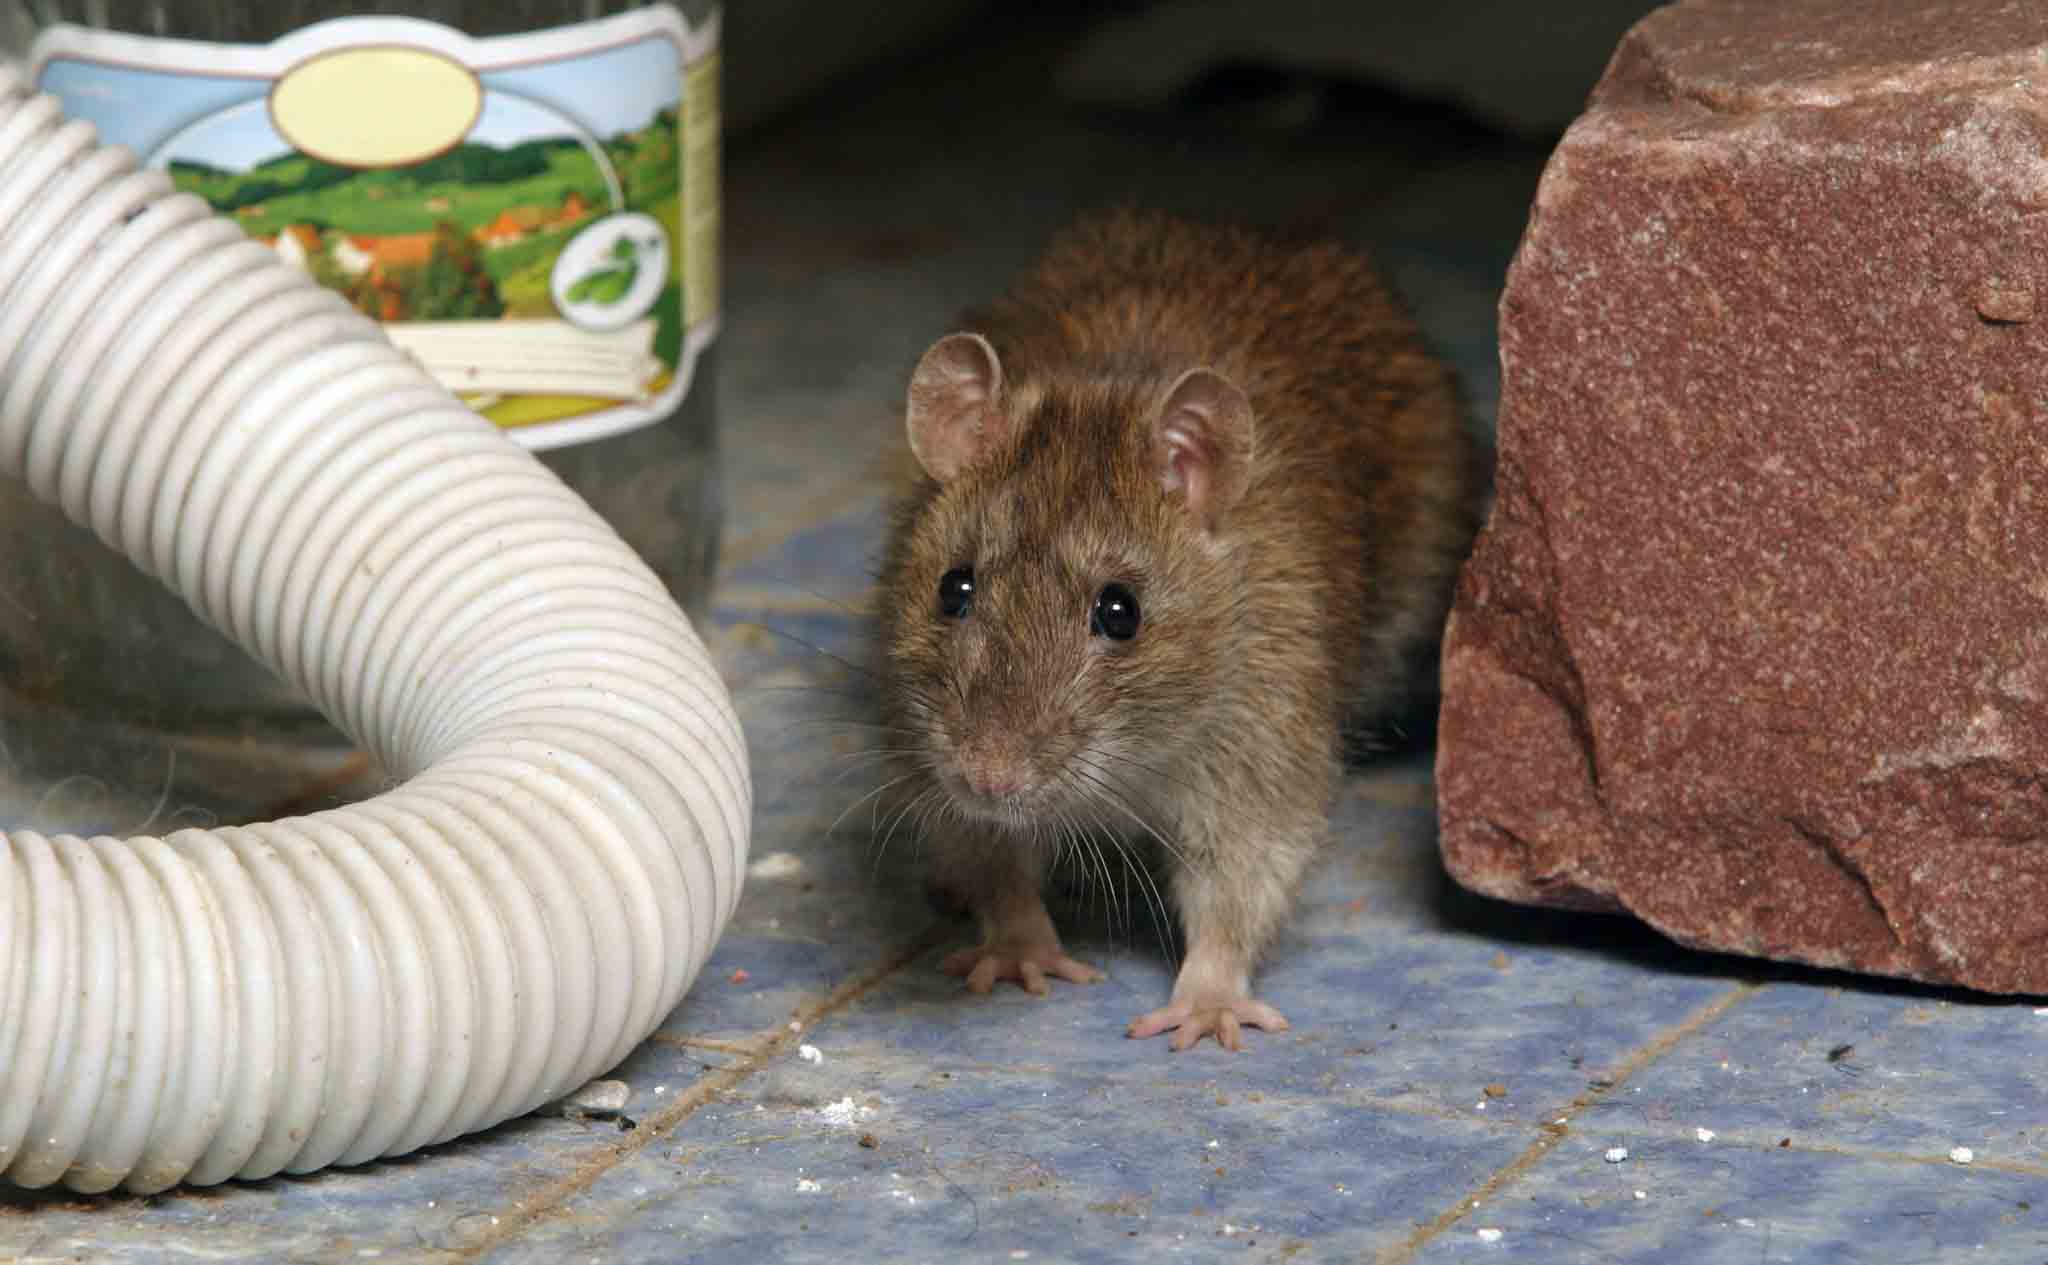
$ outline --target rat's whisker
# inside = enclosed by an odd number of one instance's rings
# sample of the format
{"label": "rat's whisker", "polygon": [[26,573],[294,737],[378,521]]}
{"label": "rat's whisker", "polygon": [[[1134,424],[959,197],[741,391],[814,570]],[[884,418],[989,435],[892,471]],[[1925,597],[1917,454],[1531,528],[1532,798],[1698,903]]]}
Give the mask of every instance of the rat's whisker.
{"label": "rat's whisker", "polygon": [[731,691],[738,696],[789,694],[842,698],[868,707],[874,704],[877,694],[871,689],[861,689],[822,683],[801,684],[752,684],[737,686]]}
{"label": "rat's whisker", "polygon": [[917,737],[917,730],[907,726],[863,720],[853,720],[827,716],[805,716],[790,718],[784,725],[784,729],[803,728],[836,728],[894,734],[905,737]]}
{"label": "rat's whisker", "polygon": [[[1094,889],[1099,895],[1104,916],[1113,930],[1115,925],[1116,895],[1113,883],[1101,856],[1100,848],[1081,823],[1077,822],[1065,806],[1053,809],[1064,829],[1074,841],[1079,876],[1084,887]],[[1099,887],[1095,879],[1099,877],[1101,881]]]}
{"label": "rat's whisker", "polygon": [[878,786],[847,805],[834,819],[824,832],[828,837],[832,835],[850,814],[857,810],[860,806],[883,795],[890,790],[917,775],[912,770]]}
{"label": "rat's whisker", "polygon": [[878,681],[881,675],[870,667],[858,663],[844,656],[825,649],[821,646],[795,634],[758,621],[742,621],[740,625],[754,627],[790,642],[820,657],[865,680]]}
{"label": "rat's whisker", "polygon": [[1166,903],[1142,858],[1136,856],[1124,841],[1121,833],[1112,829],[1100,818],[1100,798],[1090,795],[1080,801],[1095,815],[1102,832],[1101,838],[1106,839],[1121,861],[1126,872],[1135,878],[1140,894],[1144,899],[1151,915],[1163,959],[1174,963],[1176,956],[1172,943]]}
{"label": "rat's whisker", "polygon": [[[904,821],[928,798],[941,793],[937,786],[928,786],[917,793],[890,807],[885,816],[871,815],[870,837],[876,838],[877,867],[881,853],[885,851]],[[882,797],[875,797],[870,800],[874,814],[882,814]]]}
{"label": "rat's whisker", "polygon": [[1129,765],[1149,775],[1170,783],[1189,792],[1214,802],[1214,794],[1210,790],[1199,787],[1158,767],[1104,746],[1095,746],[1087,749],[1083,754],[1098,758],[1112,760]]}
{"label": "rat's whisker", "polygon": [[1182,851],[1137,811],[1127,791],[1099,770],[1090,770],[1084,766],[1073,770],[1075,776],[1100,791],[1099,799],[1121,812],[1178,861],[1184,865],[1189,861]]}
{"label": "rat's whisker", "polygon": [[878,747],[836,754],[831,757],[832,761],[846,766],[832,779],[837,782],[872,765],[897,762],[924,754],[923,749],[914,747]]}

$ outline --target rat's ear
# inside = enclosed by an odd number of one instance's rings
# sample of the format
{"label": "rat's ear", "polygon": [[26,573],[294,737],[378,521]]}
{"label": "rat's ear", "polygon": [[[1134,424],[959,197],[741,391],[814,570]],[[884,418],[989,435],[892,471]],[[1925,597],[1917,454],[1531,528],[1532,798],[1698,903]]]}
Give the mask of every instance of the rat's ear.
{"label": "rat's ear", "polygon": [[985,459],[1004,437],[1009,422],[997,403],[1003,377],[996,350],[980,335],[962,332],[942,338],[925,352],[913,373],[909,385],[906,423],[911,449],[927,473],[942,484]]}
{"label": "rat's ear", "polygon": [[1219,518],[1240,500],[1248,487],[1253,446],[1253,414],[1247,395],[1233,383],[1210,368],[1197,368],[1182,375],[1168,392],[1153,428],[1154,457],[1158,474],[1166,490],[1183,492],[1189,509],[1207,528],[1213,528]]}

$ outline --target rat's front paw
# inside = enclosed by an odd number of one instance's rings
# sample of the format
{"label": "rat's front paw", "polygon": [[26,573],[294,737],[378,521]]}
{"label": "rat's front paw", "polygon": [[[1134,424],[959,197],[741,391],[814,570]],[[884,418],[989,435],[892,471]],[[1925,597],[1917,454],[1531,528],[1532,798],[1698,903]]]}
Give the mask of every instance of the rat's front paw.
{"label": "rat's front paw", "polygon": [[1074,983],[1094,983],[1104,978],[1101,971],[1067,956],[1056,939],[1050,942],[1002,940],[951,953],[940,965],[948,975],[964,976],[968,990],[986,995],[1000,979],[1014,981],[1034,995],[1044,996],[1049,993],[1048,974]]}
{"label": "rat's front paw", "polygon": [[1271,1006],[1244,996],[1197,995],[1177,998],[1169,1004],[1136,1019],[1126,1032],[1130,1038],[1148,1038],[1172,1030],[1169,1047],[1175,1053],[1193,1047],[1205,1036],[1213,1036],[1219,1045],[1233,1051],[1242,1051],[1241,1027],[1250,1026],[1269,1032],[1280,1032],[1289,1026],[1285,1018]]}

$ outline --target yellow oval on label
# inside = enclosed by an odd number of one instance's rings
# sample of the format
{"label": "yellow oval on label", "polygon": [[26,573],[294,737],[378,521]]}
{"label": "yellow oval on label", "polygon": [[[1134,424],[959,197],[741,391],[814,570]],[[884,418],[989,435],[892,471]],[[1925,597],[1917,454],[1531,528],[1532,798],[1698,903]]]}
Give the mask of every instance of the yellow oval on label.
{"label": "yellow oval on label", "polygon": [[338,50],[307,59],[281,76],[270,93],[269,108],[275,129],[302,153],[338,165],[357,168],[396,167],[418,163],[455,147],[476,123],[483,105],[483,87],[471,70],[442,54],[416,47],[374,46]]}

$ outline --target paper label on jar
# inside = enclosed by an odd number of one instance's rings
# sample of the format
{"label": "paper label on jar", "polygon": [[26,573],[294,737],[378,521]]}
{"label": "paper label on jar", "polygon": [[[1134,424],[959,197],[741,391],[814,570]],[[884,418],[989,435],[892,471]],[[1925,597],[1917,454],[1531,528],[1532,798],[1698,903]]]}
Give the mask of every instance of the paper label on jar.
{"label": "paper label on jar", "polygon": [[693,367],[717,330],[719,211],[718,18],[692,28],[674,6],[657,4],[601,19],[523,35],[474,38],[442,25],[408,18],[350,17],[313,24],[267,45],[232,45],[135,36],[61,24],[43,30],[31,52],[31,73],[66,109],[241,224],[247,232],[373,317],[438,380],[529,448],[547,448],[609,436],[669,416],[689,390]]}

